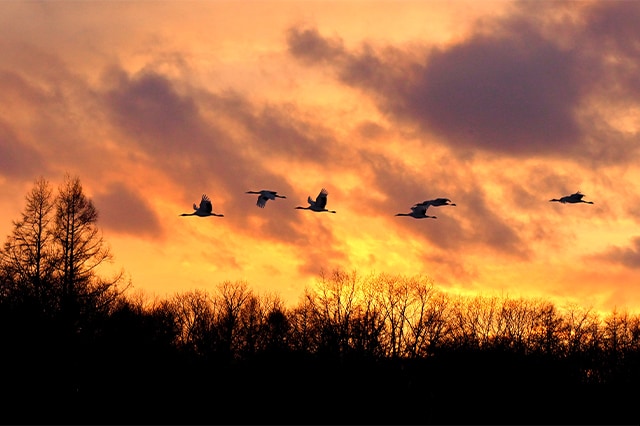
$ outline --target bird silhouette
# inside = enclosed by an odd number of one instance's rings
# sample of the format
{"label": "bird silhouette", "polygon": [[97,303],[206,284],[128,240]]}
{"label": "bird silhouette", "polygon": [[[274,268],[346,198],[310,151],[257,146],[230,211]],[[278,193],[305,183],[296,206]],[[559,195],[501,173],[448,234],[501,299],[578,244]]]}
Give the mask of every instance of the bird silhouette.
{"label": "bird silhouette", "polygon": [[323,212],[336,213],[336,211],[326,209],[328,191],[323,187],[314,201],[309,195],[307,200],[309,205],[305,207],[301,206],[294,207],[297,209],[303,209],[310,210],[316,212]]}
{"label": "bird silhouette", "polygon": [[286,196],[277,194],[277,191],[265,190],[261,190],[259,191],[247,191],[246,194],[259,194],[256,205],[261,208],[264,208],[268,200],[274,200],[277,198],[286,198]]}
{"label": "bird silhouette", "polygon": [[424,205],[425,206],[442,206],[446,205],[451,206],[456,206],[456,204],[451,202],[451,200],[447,198],[439,197],[440,198],[435,198],[430,200],[426,200],[420,203],[415,204],[414,206]]}
{"label": "bird silhouette", "polygon": [[549,200],[550,202],[571,203],[578,203],[595,204],[591,201],[587,201],[583,200],[584,194],[583,194],[579,191],[577,191],[577,192],[570,195],[564,196],[558,199],[554,198],[554,199]]}
{"label": "bird silhouette", "polygon": [[429,204],[425,205],[421,204],[418,204],[411,207],[411,213],[398,213],[394,216],[408,216],[417,219],[431,218],[436,219],[436,216],[431,216],[426,214]]}
{"label": "bird silhouette", "polygon": [[194,216],[205,217],[209,216],[224,217],[224,214],[218,214],[213,212],[212,202],[206,194],[203,194],[199,207],[193,202],[193,207],[195,211],[192,213],[183,213],[179,216]]}

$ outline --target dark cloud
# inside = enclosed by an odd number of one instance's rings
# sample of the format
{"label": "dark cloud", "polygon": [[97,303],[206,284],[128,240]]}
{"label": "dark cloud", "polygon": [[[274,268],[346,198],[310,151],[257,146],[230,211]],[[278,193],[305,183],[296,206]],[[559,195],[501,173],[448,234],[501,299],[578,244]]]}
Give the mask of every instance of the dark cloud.
{"label": "dark cloud", "polygon": [[39,151],[27,143],[20,140],[10,125],[0,119],[0,174],[5,177],[14,179],[16,178],[27,181],[40,174],[46,174],[47,170],[46,163]]}
{"label": "dark cloud", "polygon": [[366,141],[367,140],[374,140],[378,139],[383,136],[387,133],[385,129],[379,124],[372,121],[365,121],[356,125],[356,130],[359,136]]}
{"label": "dark cloud", "polygon": [[302,61],[314,62],[323,61],[330,61],[334,60],[343,53],[343,41],[337,38],[332,40],[320,36],[319,32],[314,28],[290,28],[287,32],[287,39],[288,49],[291,54]]}
{"label": "dark cloud", "polygon": [[271,157],[295,161],[321,162],[328,156],[331,143],[329,132],[310,122],[296,117],[300,114],[293,105],[253,105],[237,92],[210,93],[195,89],[187,90],[183,94],[177,87],[177,83],[167,77],[148,71],[139,75],[129,76],[116,69],[108,79],[112,88],[105,93],[104,98],[114,122],[135,143],[161,161],[165,157],[183,180],[196,172],[205,176],[234,175],[237,189],[270,189],[266,188],[254,188],[258,181],[276,180],[282,192],[290,188],[282,186],[283,181],[268,171]]}
{"label": "dark cloud", "polygon": [[396,98],[390,108],[396,116],[410,117],[427,131],[434,132],[457,144],[516,155],[563,151],[562,146],[574,144],[580,136],[573,110],[578,100],[578,92],[571,78],[570,69],[574,66],[571,54],[562,51],[546,40],[534,36],[524,40],[516,38],[496,39],[478,38],[446,50],[432,52],[426,65],[413,85],[401,98]]}
{"label": "dark cloud", "polygon": [[[28,117],[28,123],[36,123],[40,126],[32,126],[50,130],[47,123],[50,111],[54,110],[53,106],[57,104],[56,94],[35,84],[25,75],[17,71],[0,69],[0,91],[3,95],[3,102],[6,108],[6,112],[0,121],[0,174],[13,178],[17,178],[29,181],[39,175],[45,175],[50,171],[45,157],[46,149],[31,127],[24,125],[23,117]],[[14,117],[13,113],[20,111],[23,113]],[[51,131],[46,134],[50,137],[56,132]]]}
{"label": "dark cloud", "polygon": [[[178,87],[178,82],[166,76],[149,71],[131,76],[119,69],[113,69],[104,77],[110,88],[104,92],[103,99],[115,126],[123,135],[123,144],[132,143],[143,151],[150,164],[183,185],[189,200],[206,192],[225,216],[225,223],[243,233],[261,234],[262,238],[294,244],[300,236],[294,225],[300,220],[290,218],[296,195],[286,176],[272,169],[271,159],[322,164],[329,155],[332,142],[329,131],[300,118],[293,105],[270,105],[256,106],[239,93],[232,91],[213,93],[189,87]],[[269,202],[264,210],[255,206],[255,196],[244,194],[249,190],[259,191],[263,189],[274,190],[288,197]],[[189,207],[192,201],[185,201]]]}
{"label": "dark cloud", "polygon": [[592,6],[585,11],[585,31],[593,42],[599,44],[605,56],[609,53],[615,53],[617,58],[631,60],[626,65],[638,66],[638,57],[640,53],[640,30],[637,25],[640,20],[640,4],[636,1],[611,1],[609,2],[594,2]]}
{"label": "dark cloud", "polygon": [[[373,180],[372,184],[381,192],[388,195],[388,199],[382,206],[369,210],[366,215],[386,215],[390,217],[398,213],[408,213],[412,205],[428,199],[442,197],[451,199],[455,206],[429,207],[428,214],[437,216],[433,224],[424,221],[397,217],[397,226],[412,234],[416,238],[421,238],[442,249],[462,251],[470,246],[483,247],[491,251],[521,258],[527,257],[529,252],[517,230],[519,223],[508,220],[501,216],[501,210],[496,210],[491,204],[491,200],[482,187],[481,182],[469,184],[458,172],[447,171],[447,164],[442,164],[433,158],[425,158],[424,173],[411,172],[403,163],[377,153],[363,152],[360,168],[369,166]],[[350,194],[351,199],[360,200],[369,198],[364,187],[359,194]],[[354,204],[353,208],[362,208]]]}
{"label": "dark cloud", "polygon": [[523,224],[513,219],[505,219],[496,212],[497,206],[491,204],[491,198],[479,187],[472,187],[460,195],[455,207],[442,207],[438,209],[463,209],[464,218],[462,228],[451,234],[456,236],[456,248],[463,249],[469,245],[486,248],[489,252],[498,253],[520,259],[526,259],[532,254],[518,230]]}
{"label": "dark cloud", "polygon": [[620,264],[633,269],[640,269],[640,237],[634,237],[628,247],[624,247],[614,246],[602,253],[594,256],[595,258],[606,261],[610,263]]}
{"label": "dark cloud", "polygon": [[115,123],[120,126],[133,136],[135,141],[147,145],[150,149],[162,151],[167,154],[179,153],[188,148],[197,146],[197,141],[193,141],[194,129],[198,127],[197,107],[193,100],[186,96],[181,96],[174,87],[168,78],[153,72],[146,72],[132,77],[120,70],[112,70],[110,76],[113,86],[105,95],[105,99]]}
{"label": "dark cloud", "polygon": [[[413,123],[427,133],[436,133],[458,146],[477,148],[514,154],[539,153],[562,150],[562,146],[574,144],[580,134],[573,110],[579,99],[578,89],[571,77],[576,61],[571,52],[566,51],[532,31],[521,34],[512,34],[502,37],[480,36],[450,48],[425,50],[421,61],[416,61],[416,55],[391,48],[378,51],[367,45],[361,51],[340,55],[322,55],[340,59],[333,64],[340,79],[347,84],[359,87],[373,94],[382,110],[402,121]],[[312,43],[309,38],[321,36],[316,32],[306,31],[304,37],[306,44],[323,44],[320,39]],[[297,46],[301,41],[289,37],[289,42]],[[292,53],[300,55],[300,49],[292,49]]]}
{"label": "dark cloud", "polygon": [[[311,66],[329,66],[339,80],[370,95],[381,110],[406,127],[413,127],[427,134],[436,134],[451,147],[481,150],[514,156],[573,156],[577,158],[593,158],[595,162],[627,161],[637,150],[637,137],[620,137],[607,122],[607,118],[587,109],[592,102],[629,103],[636,105],[640,86],[639,28],[635,23],[640,15],[640,2],[602,2],[585,5],[577,16],[567,13],[566,4],[559,2],[536,4],[535,12],[529,2],[517,3],[513,13],[496,19],[483,20],[471,37],[454,45],[441,48],[419,47],[377,47],[365,42],[360,50],[346,50],[340,40],[324,38],[316,29],[290,29],[288,33],[289,53]],[[597,136],[586,137],[592,130],[598,130]]]}
{"label": "dark cloud", "polygon": [[107,229],[140,238],[162,239],[163,232],[158,215],[148,203],[145,198],[134,192],[123,183],[114,183],[105,188],[105,191],[98,194],[94,197],[94,204],[99,213],[99,223]]}
{"label": "dark cloud", "polygon": [[261,153],[260,157],[266,166],[271,158],[277,158],[299,163],[299,162],[322,164],[335,146],[330,130],[322,127],[315,122],[304,118],[305,113],[292,104],[266,104],[262,106],[255,106],[241,99],[236,93],[231,100],[227,97],[217,99],[218,105],[211,105],[216,110],[223,106],[225,110],[218,112],[227,116],[240,128],[246,133],[246,140],[249,146]]}

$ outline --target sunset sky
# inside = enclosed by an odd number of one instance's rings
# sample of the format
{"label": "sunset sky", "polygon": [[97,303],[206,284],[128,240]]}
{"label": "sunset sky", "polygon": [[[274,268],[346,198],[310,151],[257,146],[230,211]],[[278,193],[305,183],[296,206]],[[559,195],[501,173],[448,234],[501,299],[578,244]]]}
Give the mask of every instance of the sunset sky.
{"label": "sunset sky", "polygon": [[[540,298],[604,310],[640,310],[640,1],[424,1],[313,0],[37,1],[0,1],[0,238],[8,237],[37,178],[45,177],[56,191],[66,173],[78,177],[99,212],[99,225],[114,257],[111,269],[124,271],[136,289],[162,297],[195,289],[213,290],[223,281],[246,281],[255,292],[276,294],[292,304],[327,271],[428,276],[438,289],[465,294]],[[427,211],[438,219],[397,218],[415,203],[435,197],[448,197],[456,206],[432,207]],[[205,192],[212,199],[214,211],[225,217],[182,217]],[[327,207],[337,214],[295,210],[325,187],[329,192]],[[261,210],[248,190],[274,189],[288,198],[268,202]],[[562,204],[548,201],[578,191],[595,204]]]}

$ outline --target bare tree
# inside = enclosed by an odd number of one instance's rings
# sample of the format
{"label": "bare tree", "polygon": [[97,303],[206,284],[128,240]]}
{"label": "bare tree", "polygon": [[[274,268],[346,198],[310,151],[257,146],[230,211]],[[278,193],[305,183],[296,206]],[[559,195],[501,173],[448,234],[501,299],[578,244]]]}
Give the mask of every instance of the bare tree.
{"label": "bare tree", "polygon": [[386,355],[392,358],[397,358],[404,355],[404,345],[405,323],[407,316],[407,312],[411,303],[411,290],[410,281],[400,276],[381,274],[375,280],[374,286],[378,289],[379,301],[384,316],[385,326],[384,335],[383,339],[386,347]]}
{"label": "bare tree", "polygon": [[566,349],[565,350],[568,355],[575,355],[585,350],[591,344],[589,331],[595,327],[597,328],[597,323],[599,320],[596,313],[590,308],[584,308],[573,305],[565,308],[565,312],[563,316],[566,323],[566,327],[564,331],[562,340]]}
{"label": "bare tree", "polygon": [[307,288],[300,302],[300,303],[291,310],[289,315],[290,331],[291,338],[290,345],[294,351],[302,352],[311,354],[317,352],[320,344],[320,333],[314,300],[315,296]]}
{"label": "bare tree", "polygon": [[[466,298],[462,296],[456,296],[453,301],[451,309],[448,342],[448,346],[452,349],[474,349],[480,347],[481,343],[479,336],[492,336],[493,318],[493,309],[486,311],[484,303],[485,299],[479,296],[472,299]],[[494,308],[490,304],[489,307]]]}
{"label": "bare tree", "polygon": [[200,290],[194,290],[176,295],[171,300],[170,307],[178,329],[177,342],[178,347],[192,352],[196,354],[206,356],[215,350],[217,338],[215,327],[215,313],[212,299],[206,291]]}
{"label": "bare tree", "polygon": [[261,348],[261,337],[264,331],[266,321],[267,313],[261,298],[252,293],[245,301],[238,313],[237,329],[235,343],[235,351],[242,357],[249,357],[256,354]]}
{"label": "bare tree", "polygon": [[536,324],[531,337],[531,346],[534,351],[559,357],[563,356],[564,350],[562,344],[562,336],[564,335],[567,324],[559,312],[553,304],[546,302],[540,302]]}
{"label": "bare tree", "polygon": [[449,305],[450,301],[449,297],[444,293],[435,291],[430,287],[419,287],[417,295],[418,299],[419,313],[411,329],[414,337],[414,342],[410,349],[410,355],[416,357],[424,357],[434,353],[446,339],[449,329],[448,325],[449,319],[450,309]]}
{"label": "bare tree", "polygon": [[266,351],[279,353],[290,350],[291,332],[292,328],[288,313],[284,303],[280,297],[276,296],[268,297],[264,304],[266,316],[263,326],[263,330],[259,337],[259,348]]}
{"label": "bare tree", "polygon": [[385,318],[379,303],[377,291],[370,281],[376,278],[370,277],[364,284],[361,290],[361,299],[356,307],[351,329],[351,336],[352,345],[357,353],[369,358],[378,358],[384,356],[384,351],[382,337],[385,327]]}
{"label": "bare tree", "polygon": [[355,271],[350,273],[339,270],[335,270],[328,279],[322,272],[315,294],[308,294],[308,302],[313,306],[314,318],[321,334],[320,349],[332,354],[346,354],[350,348],[350,330],[352,318],[355,314],[359,278]]}
{"label": "bare tree", "polygon": [[504,348],[506,347],[519,352],[525,352],[531,335],[536,323],[536,315],[534,307],[530,299],[522,298],[516,299],[504,298],[500,312],[500,319],[503,325],[502,333],[497,336],[497,345]]}
{"label": "bare tree", "polygon": [[241,310],[245,304],[254,295],[245,281],[224,281],[218,285],[216,299],[219,303],[219,308],[217,311],[218,318],[216,320],[220,331],[221,347],[221,355],[228,357],[235,357],[241,344],[243,337],[239,335],[239,325]]}

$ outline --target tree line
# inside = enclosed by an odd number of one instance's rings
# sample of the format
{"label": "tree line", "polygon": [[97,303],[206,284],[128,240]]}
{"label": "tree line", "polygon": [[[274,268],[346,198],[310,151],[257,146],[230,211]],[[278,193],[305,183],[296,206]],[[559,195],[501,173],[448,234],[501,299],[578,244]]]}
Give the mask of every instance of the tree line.
{"label": "tree line", "polygon": [[[640,374],[640,316],[616,311],[603,315],[582,306],[559,307],[549,301],[521,298],[452,295],[438,289],[428,277],[334,271],[321,274],[314,288],[308,288],[295,306],[286,306],[278,295],[257,295],[245,281],[224,281],[212,291],[186,291],[161,300],[131,290],[122,273],[108,279],[99,275],[96,268],[112,258],[98,227],[98,210],[83,192],[80,179],[67,174],[56,195],[47,180],[39,178],[25,198],[25,208],[0,252],[0,336],[3,348],[5,418],[12,423],[407,423],[552,423],[637,422],[636,404]],[[39,409],[23,410],[25,403]]]}

